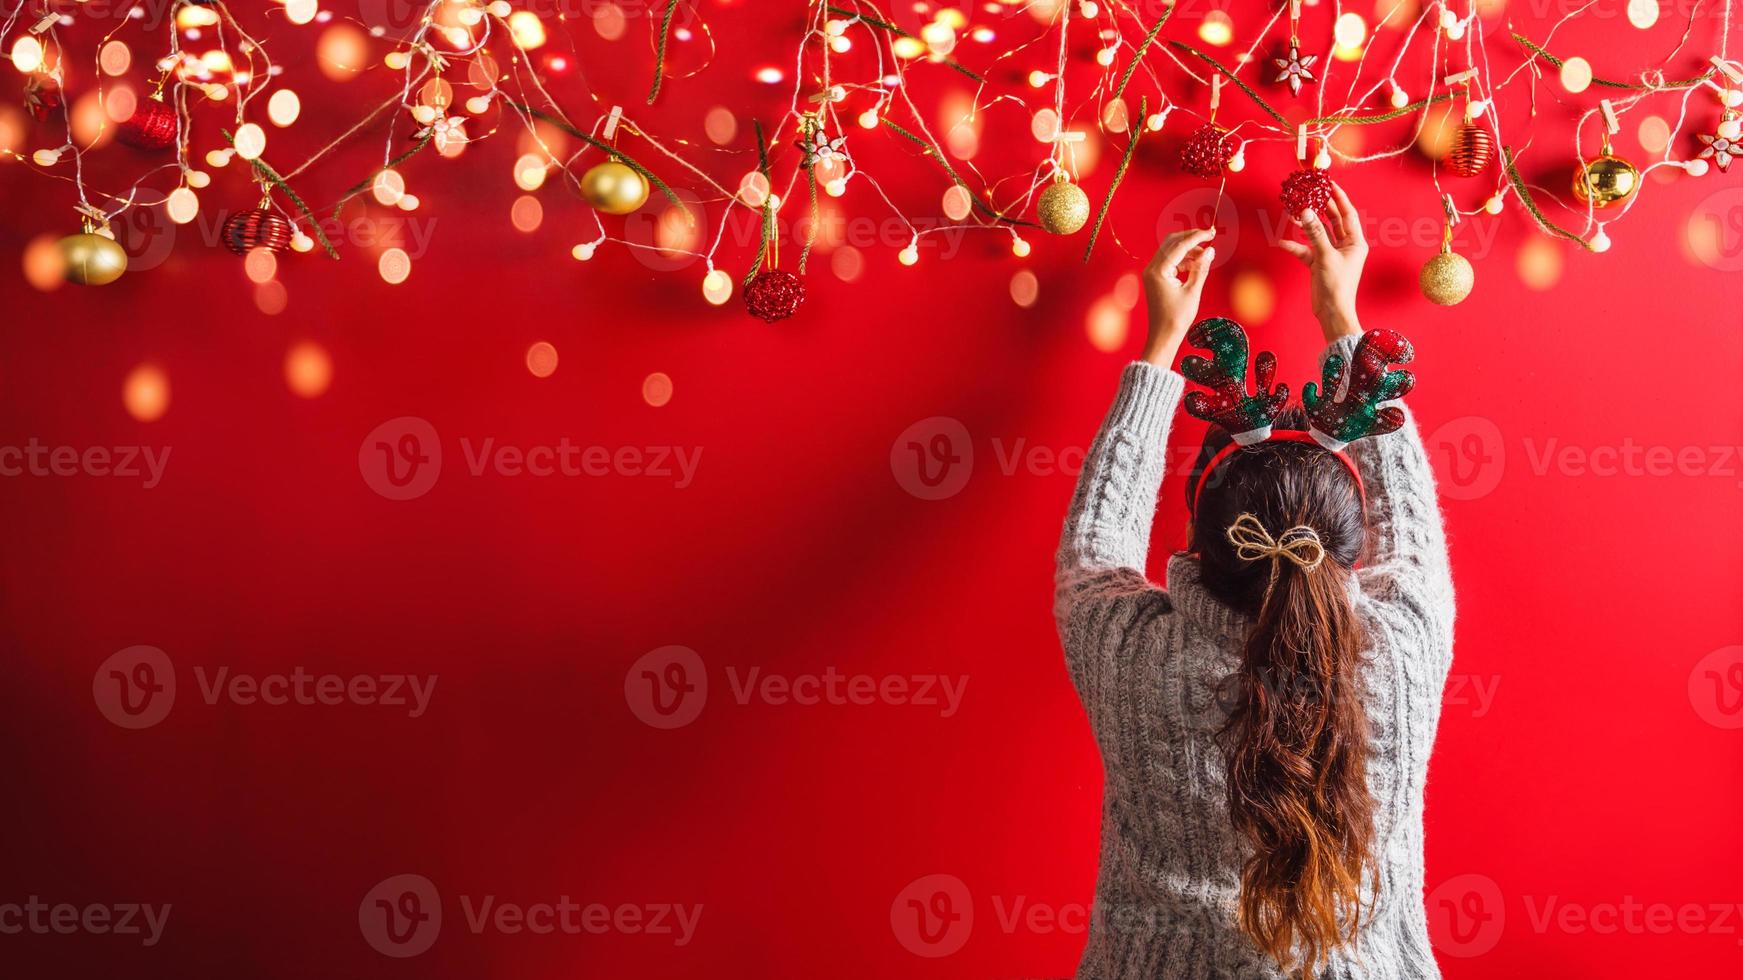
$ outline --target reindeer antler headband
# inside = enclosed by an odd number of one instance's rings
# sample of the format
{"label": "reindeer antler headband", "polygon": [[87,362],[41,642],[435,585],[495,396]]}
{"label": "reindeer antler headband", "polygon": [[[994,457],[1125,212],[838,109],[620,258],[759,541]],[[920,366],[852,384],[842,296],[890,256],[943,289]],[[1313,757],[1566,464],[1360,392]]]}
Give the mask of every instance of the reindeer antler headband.
{"label": "reindeer antler headband", "polygon": [[1187,335],[1188,342],[1213,354],[1211,361],[1192,354],[1182,360],[1181,371],[1188,378],[1211,389],[1209,394],[1194,391],[1185,396],[1187,413],[1226,429],[1234,441],[1214,455],[1204,468],[1194,493],[1193,512],[1213,470],[1242,447],[1270,440],[1315,443],[1333,453],[1353,475],[1366,507],[1365,489],[1356,466],[1341,450],[1356,439],[1393,432],[1405,421],[1401,408],[1383,403],[1404,397],[1414,388],[1414,377],[1407,369],[1388,370],[1388,365],[1409,363],[1415,356],[1410,342],[1396,331],[1380,330],[1363,333],[1347,366],[1343,354],[1328,355],[1322,369],[1323,391],[1311,381],[1303,387],[1302,401],[1309,418],[1309,432],[1273,432],[1273,424],[1288,402],[1288,388],[1283,384],[1273,385],[1276,360],[1271,352],[1262,352],[1253,358],[1255,388],[1249,393],[1246,384],[1249,344],[1243,328],[1233,320],[1217,317],[1196,322]]}

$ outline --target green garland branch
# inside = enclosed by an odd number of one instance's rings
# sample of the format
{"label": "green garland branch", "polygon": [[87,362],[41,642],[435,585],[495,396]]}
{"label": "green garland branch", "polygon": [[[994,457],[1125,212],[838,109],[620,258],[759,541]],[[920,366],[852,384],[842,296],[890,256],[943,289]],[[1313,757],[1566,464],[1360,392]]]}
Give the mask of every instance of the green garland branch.
{"label": "green garland branch", "polygon": [[369,189],[380,174],[399,165],[428,146],[432,140],[433,133],[422,138],[410,148],[391,158],[381,167],[372,172],[364,179],[346,189],[333,206],[332,219],[337,220],[345,204],[358,195]]}
{"label": "green garland branch", "polygon": [[1040,226],[1025,220],[1011,217],[998,211],[980,199],[969,187],[940,151],[928,141],[898,125],[887,117],[880,117],[881,123],[892,131],[920,147],[923,154],[931,157],[937,161],[955,184],[968,191],[973,206],[995,220],[1026,227],[1035,228]]}
{"label": "green garland branch", "polygon": [[766,259],[774,231],[773,188],[770,179],[770,168],[766,141],[760,120],[753,119],[759,160],[758,171],[763,177],[768,190],[761,208],[761,230],[758,249],[753,264],[742,280],[741,285],[747,287],[761,269]]}
{"label": "green garland branch", "polygon": [[579,139],[600,150],[635,171],[661,192],[672,204],[689,216],[689,209],[670,187],[653,172],[617,148],[599,140],[550,113],[505,97],[504,102],[522,112],[556,127],[572,137]]}
{"label": "green garland branch", "polygon": [[1402,107],[1378,113],[1320,117],[1305,120],[1303,125],[1361,125],[1382,123],[1406,116],[1440,103],[1454,99],[1457,93],[1443,92],[1427,98],[1416,101]]}
{"label": "green garland branch", "polygon": [[679,0],[668,0],[660,27],[656,50],[656,59],[652,84],[646,104],[653,105],[661,90],[665,68],[665,60],[670,27]]}
{"label": "green garland branch", "polygon": [[820,216],[815,163],[805,167],[809,195],[810,217],[805,243],[801,251],[798,266],[799,274],[805,274],[806,264],[815,242]]}
{"label": "green garland branch", "polygon": [[[1591,78],[1591,84],[1602,87],[1635,91],[1654,91],[1692,88],[1710,79],[1717,69],[1712,67],[1702,74],[1691,78],[1673,81],[1667,81],[1656,85],[1644,83],[1632,83],[1595,77]],[[1558,70],[1563,66],[1564,60],[1555,56],[1541,46],[1521,34],[1514,32],[1511,36],[1536,57],[1541,58]]]}
{"label": "green garland branch", "polygon": [[1176,48],[1197,58],[1230,80],[1271,117],[1285,126],[1289,126],[1288,120],[1271,106],[1253,89],[1232,71],[1210,56],[1185,43],[1172,39],[1167,42]]}
{"label": "green garland branch", "polygon": [[[309,207],[276,170],[259,157],[249,160],[255,172],[272,184],[289,198],[309,222],[313,234],[331,259],[338,260],[339,256],[336,249],[320,227],[319,221]],[[228,129],[222,129],[221,133],[233,148],[235,143],[234,135]]]}
{"label": "green garland branch", "polygon": [[1541,210],[1530,193],[1517,167],[1513,147],[1503,146],[1503,158],[1509,182],[1524,205],[1543,231],[1576,243],[1588,251],[1593,251],[1592,246],[1582,237],[1555,224]]}
{"label": "green garland branch", "polygon": [[[895,25],[865,15],[856,11],[828,5],[827,12],[858,21],[869,27],[887,32],[895,36],[917,40],[914,35]],[[951,58],[946,57],[943,62],[946,66],[981,84],[985,84],[985,78]]]}
{"label": "green garland branch", "polygon": [[[1089,261],[1104,221],[1110,209],[1115,193],[1128,169],[1133,157],[1144,128],[1141,124],[1132,130],[1132,136],[1106,194],[1102,206],[1095,219],[1083,257],[1085,264]],[[1141,99],[1139,119],[1147,117],[1147,97]]]}
{"label": "green garland branch", "polygon": [[1175,8],[1169,4],[1133,53],[1132,59],[1122,76],[1112,95],[1113,100],[1121,98],[1133,74]]}

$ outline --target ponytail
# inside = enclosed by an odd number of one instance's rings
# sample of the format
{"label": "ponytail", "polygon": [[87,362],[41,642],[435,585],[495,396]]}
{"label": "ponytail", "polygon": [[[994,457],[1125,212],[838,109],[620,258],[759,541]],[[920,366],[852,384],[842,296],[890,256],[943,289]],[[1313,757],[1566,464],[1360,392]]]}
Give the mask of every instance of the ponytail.
{"label": "ponytail", "polygon": [[1244,513],[1228,527],[1227,538],[1241,561],[1272,565],[1256,570],[1266,579],[1255,625],[1243,650],[1234,707],[1222,732],[1228,751],[1228,808],[1235,832],[1251,849],[1242,869],[1238,913],[1239,927],[1265,953],[1288,970],[1299,956],[1301,976],[1313,979],[1334,950],[1352,943],[1363,916],[1361,893],[1364,876],[1372,872],[1369,848],[1373,830],[1373,803],[1366,781],[1367,728],[1358,669],[1364,639],[1350,600],[1348,566],[1328,558],[1312,527],[1293,526],[1274,541],[1254,515]]}

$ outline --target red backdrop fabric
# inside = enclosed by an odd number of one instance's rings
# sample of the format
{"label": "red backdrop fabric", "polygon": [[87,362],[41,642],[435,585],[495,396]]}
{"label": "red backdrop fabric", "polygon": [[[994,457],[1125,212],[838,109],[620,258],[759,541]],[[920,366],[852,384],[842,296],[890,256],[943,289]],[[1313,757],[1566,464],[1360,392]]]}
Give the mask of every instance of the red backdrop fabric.
{"label": "red backdrop fabric", "polygon": [[[1276,309],[1247,323],[1293,385],[1312,378],[1319,340],[1305,308],[1306,273],[1269,243],[1289,147],[1261,145],[1221,198],[1175,168],[1185,116],[1144,141],[1095,252],[1036,233],[1021,260],[1001,232],[929,237],[909,268],[876,194],[858,183],[833,208],[865,259],[855,282],[831,271],[840,240],[818,246],[802,313],[773,327],[702,298],[702,265],[603,248],[586,264],[567,253],[593,234],[586,207],[551,181],[538,232],[514,230],[513,128],[451,160],[420,158],[403,167],[421,210],[358,209],[390,234],[427,235],[404,285],[386,286],[374,270],[382,242],[341,239],[342,261],[282,256],[287,309],[265,316],[237,259],[213,245],[214,211],[253,204],[244,175],[216,170],[201,225],[142,225],[128,245],[152,257],[111,287],[35,290],[17,273],[30,240],[73,230],[70,186],[3,165],[5,359],[0,371],[0,444],[79,452],[72,476],[26,470],[1,479],[0,617],[9,790],[0,894],[0,954],[15,975],[278,976],[1061,977],[1075,969],[1094,883],[1103,774],[1050,620],[1052,554],[1072,482],[1142,325],[1118,298],[1161,234],[1213,212],[1224,230],[1205,312],[1227,312],[1241,272],[1272,286]],[[1472,298],[1445,310],[1420,299],[1415,270],[1438,248],[1440,203],[1421,153],[1339,170],[1377,241],[1362,299],[1365,323],[1405,331],[1419,352],[1414,407],[1438,467],[1458,590],[1457,650],[1428,789],[1429,912],[1447,978],[1731,976],[1743,960],[1743,604],[1743,413],[1729,391],[1743,352],[1735,295],[1743,221],[1738,174],[1651,179],[1601,255],[1544,237],[1518,207],[1462,223],[1457,243],[1478,271]],[[754,68],[789,65],[801,7],[708,3],[702,8],[722,53],[644,108],[651,58],[637,11],[625,41],[605,42],[579,18],[552,90],[582,118],[616,102],[731,187],[752,165],[749,119],[778,119],[792,86],[757,83]],[[1530,179],[1555,191],[1570,179],[1574,115],[1594,103],[1547,83],[1533,118],[1523,83],[1511,89],[1505,122],[1531,134]],[[394,85],[378,70],[354,81],[305,83],[303,120],[272,139],[269,160],[308,154]],[[891,135],[852,129],[848,146],[905,212],[936,216],[947,178]],[[1555,44],[1618,76],[1676,44],[1677,16],[1642,34],[1612,16],[1573,22]],[[991,175],[1024,172],[1041,153],[1020,110],[987,109],[976,165]],[[1159,504],[1152,571],[1184,537],[1180,460],[1203,428],[1182,418]],[[381,157],[373,136],[309,173],[302,190],[328,201]],[[305,399],[284,384],[286,350],[305,341],[331,354],[331,388]],[[144,363],[168,377],[169,410],[145,423],[123,408],[123,379]],[[157,941],[89,924],[83,909],[169,905]],[[117,702],[115,675],[175,684],[173,703],[144,724]],[[93,475],[91,448],[151,448],[160,478]],[[273,24],[274,58],[308,73],[315,30]],[[750,264],[755,223],[735,211],[718,261],[736,277]],[[961,77],[920,66],[913,84],[924,111],[967,90]],[[1485,20],[1499,53],[1504,24],[1539,35],[1559,13],[1512,7]],[[1099,201],[1125,138],[1094,134],[1102,159],[1083,179]],[[699,139],[704,113],[720,104],[741,122],[725,149]],[[77,908],[77,925],[28,927],[31,900]],[[561,357],[550,378],[530,375],[524,354],[542,340]],[[1021,91],[1033,56],[998,68],[993,83]],[[1039,280],[1032,307],[1009,298],[1019,269]],[[1012,40],[1043,29],[1012,17],[992,23]],[[1204,94],[1173,74],[1172,92],[1202,111]],[[672,383],[663,407],[643,397],[653,373]],[[532,474],[569,446],[573,473]],[[139,167],[113,146],[98,176]],[[647,215],[609,221],[649,241]],[[1616,148],[1645,160],[1631,120]],[[1363,134],[1371,150],[1409,135]]]}

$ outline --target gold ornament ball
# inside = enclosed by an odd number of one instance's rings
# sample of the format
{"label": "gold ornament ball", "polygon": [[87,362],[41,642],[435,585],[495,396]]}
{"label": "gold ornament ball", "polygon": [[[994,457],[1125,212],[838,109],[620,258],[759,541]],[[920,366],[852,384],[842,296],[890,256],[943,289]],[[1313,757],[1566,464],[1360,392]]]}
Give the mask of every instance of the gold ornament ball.
{"label": "gold ornament ball", "polygon": [[1419,278],[1419,286],[1424,296],[1438,305],[1450,306],[1461,303],[1474,289],[1474,269],[1468,260],[1455,252],[1444,251],[1432,258],[1422,267]]}
{"label": "gold ornament ball", "polygon": [[586,171],[581,182],[581,191],[585,199],[596,209],[614,215],[626,215],[640,208],[647,200],[649,193],[648,183],[642,175],[622,162],[611,160],[599,164]]}
{"label": "gold ornament ball", "polygon": [[67,281],[82,285],[104,285],[119,279],[126,270],[128,259],[127,254],[117,242],[110,238],[92,232],[64,236],[58,243],[65,263],[65,277]]}
{"label": "gold ornament ball", "polygon": [[1090,203],[1084,191],[1078,186],[1068,180],[1058,180],[1044,190],[1038,199],[1037,208],[1039,222],[1044,229],[1052,234],[1067,235],[1077,232],[1087,223],[1090,215]]}
{"label": "gold ornament ball", "polygon": [[1639,173],[1633,165],[1622,159],[1611,155],[1604,155],[1579,168],[1573,181],[1573,193],[1582,202],[1589,201],[1594,207],[1601,208],[1623,201],[1637,189],[1639,182]]}

